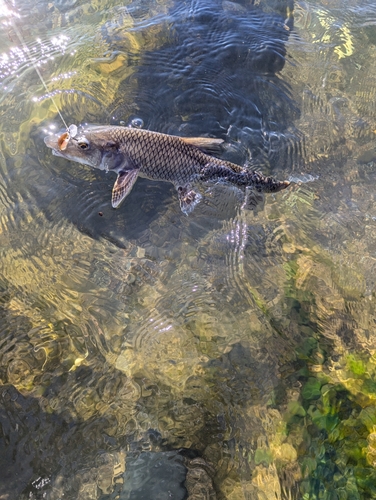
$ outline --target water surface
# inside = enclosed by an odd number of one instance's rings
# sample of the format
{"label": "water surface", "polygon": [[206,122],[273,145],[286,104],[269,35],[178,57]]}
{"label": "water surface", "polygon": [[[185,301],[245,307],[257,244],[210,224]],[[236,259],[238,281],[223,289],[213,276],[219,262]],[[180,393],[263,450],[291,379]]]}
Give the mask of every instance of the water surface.
{"label": "water surface", "polygon": [[[0,326],[0,496],[5,499],[231,499],[376,499],[375,229],[376,37],[376,9],[372,1],[295,2],[253,1],[122,2],[105,0],[19,1],[0,4],[0,142]],[[188,217],[181,213],[173,186],[141,179],[118,211],[109,206],[114,177],[52,156],[42,138],[63,125],[49,96],[53,96],[68,123],[132,124],[142,120],[144,128],[178,135],[222,137],[228,145],[224,157],[294,183],[288,190],[266,198],[252,210],[243,210],[240,193],[226,185],[202,186],[204,199]],[[38,66],[50,92],[42,86],[33,65]]]}

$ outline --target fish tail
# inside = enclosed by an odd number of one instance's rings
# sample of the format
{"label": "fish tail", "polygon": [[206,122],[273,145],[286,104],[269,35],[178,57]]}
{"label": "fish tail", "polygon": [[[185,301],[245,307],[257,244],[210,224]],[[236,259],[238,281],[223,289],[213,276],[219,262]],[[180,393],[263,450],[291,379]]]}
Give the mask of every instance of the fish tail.
{"label": "fish tail", "polygon": [[279,181],[271,177],[267,177],[258,172],[244,169],[240,171],[235,171],[228,167],[229,166],[214,164],[208,164],[202,169],[200,177],[202,181],[219,180],[223,180],[239,186],[249,187],[261,192],[270,193],[280,191],[287,188],[291,183],[288,181]]}
{"label": "fish tail", "polygon": [[264,177],[262,182],[261,185],[255,185],[255,189],[267,193],[271,193],[280,191],[286,189],[291,183],[288,181],[279,181],[270,177]]}

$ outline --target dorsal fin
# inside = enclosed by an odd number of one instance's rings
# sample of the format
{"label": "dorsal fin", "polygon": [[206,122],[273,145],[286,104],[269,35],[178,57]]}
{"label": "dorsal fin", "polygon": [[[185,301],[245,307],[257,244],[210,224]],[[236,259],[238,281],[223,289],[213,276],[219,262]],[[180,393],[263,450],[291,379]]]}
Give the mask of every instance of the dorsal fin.
{"label": "dorsal fin", "polygon": [[215,138],[199,137],[181,137],[182,140],[187,144],[194,146],[198,148],[204,152],[210,154],[219,154],[223,152],[223,146],[224,140]]}

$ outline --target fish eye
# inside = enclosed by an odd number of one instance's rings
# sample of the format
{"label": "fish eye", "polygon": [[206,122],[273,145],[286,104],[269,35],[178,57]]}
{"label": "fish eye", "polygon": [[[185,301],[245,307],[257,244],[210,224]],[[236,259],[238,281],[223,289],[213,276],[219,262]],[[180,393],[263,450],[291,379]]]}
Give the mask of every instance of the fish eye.
{"label": "fish eye", "polygon": [[84,140],[79,140],[77,144],[78,144],[79,148],[84,150],[88,149],[89,145],[88,141]]}

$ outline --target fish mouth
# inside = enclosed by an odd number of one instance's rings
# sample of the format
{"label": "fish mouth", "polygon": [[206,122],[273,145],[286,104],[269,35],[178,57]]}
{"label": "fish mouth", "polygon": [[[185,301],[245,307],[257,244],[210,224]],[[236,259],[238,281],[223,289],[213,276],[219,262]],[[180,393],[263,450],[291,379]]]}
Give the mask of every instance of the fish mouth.
{"label": "fish mouth", "polygon": [[55,136],[46,136],[44,139],[45,145],[51,149],[52,149],[52,154],[59,157],[65,157],[64,153],[60,151],[59,152],[57,140]]}
{"label": "fish mouth", "polygon": [[44,138],[44,143],[45,141],[46,146],[54,150],[56,150],[55,149],[57,145],[57,139],[56,137],[52,135],[49,135]]}
{"label": "fish mouth", "polygon": [[53,148],[52,149],[52,154],[55,156],[61,157],[65,157],[65,155],[59,151]]}
{"label": "fish mouth", "polygon": [[79,151],[72,151],[67,148],[61,150],[58,141],[60,137],[55,135],[49,135],[44,138],[44,142],[47,147],[51,149],[54,156],[61,157],[67,160],[69,160],[88,166],[95,168],[100,168],[100,164],[101,156],[99,150],[96,155],[95,152],[90,156],[82,156]]}

